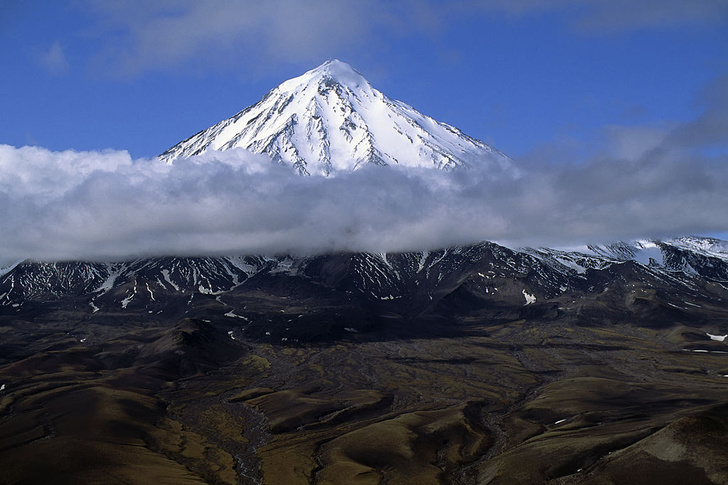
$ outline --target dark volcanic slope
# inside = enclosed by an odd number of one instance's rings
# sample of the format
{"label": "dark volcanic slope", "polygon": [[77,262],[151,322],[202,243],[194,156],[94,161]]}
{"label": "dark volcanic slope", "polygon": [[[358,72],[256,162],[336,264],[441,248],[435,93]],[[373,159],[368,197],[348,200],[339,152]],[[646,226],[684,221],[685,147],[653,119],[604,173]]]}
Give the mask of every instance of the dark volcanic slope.
{"label": "dark volcanic slope", "polygon": [[1,277],[0,289],[0,483],[595,483],[728,483],[728,342],[728,288],[723,258],[666,244],[661,262],[643,264],[624,256],[625,247],[587,254],[512,250],[491,244],[433,252],[390,255],[353,254],[304,259],[256,258],[161,259],[111,264],[21,264]]}

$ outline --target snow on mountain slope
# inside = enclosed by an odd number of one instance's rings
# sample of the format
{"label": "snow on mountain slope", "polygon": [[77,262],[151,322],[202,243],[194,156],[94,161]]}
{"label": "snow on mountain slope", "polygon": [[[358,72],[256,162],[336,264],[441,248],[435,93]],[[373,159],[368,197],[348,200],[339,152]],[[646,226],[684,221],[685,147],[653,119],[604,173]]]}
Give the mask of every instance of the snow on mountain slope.
{"label": "snow on mountain slope", "polygon": [[[374,302],[398,302],[403,305],[426,306],[464,284],[468,292],[491,298],[511,298],[524,304],[536,298],[540,303],[568,291],[587,293],[601,291],[613,282],[636,278],[693,296],[700,292],[699,280],[717,282],[716,288],[727,288],[720,283],[728,282],[728,255],[725,251],[726,242],[707,238],[680,238],[672,240],[594,247],[580,251],[564,251],[545,248],[516,250],[490,243],[420,252],[380,254],[356,253],[301,257],[280,256],[275,258],[262,256],[199,258],[155,258],[113,263],[70,262],[62,263],[22,262],[0,277],[0,314],[14,314],[27,305],[61,302],[86,302],[89,311],[146,309],[153,311],[189,306],[196,299],[233,295],[238,291],[252,291],[269,281],[276,288],[293,287],[307,281],[325,293],[334,289],[350,296],[355,294]],[[652,255],[646,259],[640,250]]]}
{"label": "snow on mountain slope", "polygon": [[232,290],[260,271],[272,272],[282,265],[288,269],[291,265],[286,265],[286,258],[248,257],[189,258],[175,258],[171,257],[143,259],[127,262],[106,263],[78,262],[45,263],[28,261],[18,264],[0,278],[0,306],[18,306],[28,300],[49,301],[88,295],[93,303],[98,298],[114,300],[123,300],[122,304],[125,309],[131,301],[155,299],[155,294],[176,293],[181,295],[194,293],[212,295]]}
{"label": "snow on mountain slope", "polygon": [[605,245],[590,245],[579,251],[563,251],[545,248],[523,250],[543,260],[582,273],[589,269],[601,269],[613,263],[633,261],[657,270],[669,272],[676,272],[699,276],[721,281],[728,281],[728,242],[713,238],[685,236],[661,240],[644,240],[629,242],[622,241]]}
{"label": "snow on mountain slope", "polygon": [[261,101],[172,147],[158,158],[170,164],[175,158],[195,156],[209,150],[224,150],[239,148],[269,155],[276,162],[294,167],[302,175],[330,175],[340,171],[354,170],[366,164],[418,167],[432,167],[448,170],[458,167],[484,164],[495,173],[512,170],[512,161],[504,154],[448,125],[424,115],[402,102],[391,100],[371,86],[364,77],[345,63],[337,60],[330,60],[298,77],[286,81],[268,93]]}

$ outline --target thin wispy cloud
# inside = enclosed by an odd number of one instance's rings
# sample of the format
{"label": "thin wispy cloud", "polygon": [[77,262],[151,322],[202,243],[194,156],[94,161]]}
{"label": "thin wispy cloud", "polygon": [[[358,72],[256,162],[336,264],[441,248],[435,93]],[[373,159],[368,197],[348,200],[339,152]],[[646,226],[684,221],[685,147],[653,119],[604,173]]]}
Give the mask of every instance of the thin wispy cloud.
{"label": "thin wispy cloud", "polygon": [[695,147],[716,148],[728,149],[728,74],[724,74],[711,82],[699,97],[699,103],[703,108],[702,112],[696,119],[678,126],[671,134],[670,139],[672,143],[679,145],[687,145]]}
{"label": "thin wispy cloud", "polygon": [[68,61],[63,47],[59,41],[56,41],[44,52],[39,57],[39,61],[42,67],[52,74],[64,74],[70,69],[70,65]]}
{"label": "thin wispy cloud", "polygon": [[615,32],[642,29],[667,29],[683,26],[695,27],[716,26],[728,20],[728,4],[721,0],[693,0],[689,1],[677,0],[595,0],[587,3],[576,16],[578,28],[589,31]]}
{"label": "thin wispy cloud", "polygon": [[[357,0],[338,2],[315,0],[304,2],[293,0],[272,0],[264,2],[242,2],[230,0],[217,0],[213,2],[200,2],[192,0],[178,0],[157,4],[136,0],[126,0],[118,2],[87,2],[98,19],[98,31],[104,39],[97,59],[118,74],[135,75],[148,70],[160,70],[184,66],[184,68],[221,67],[226,68],[254,62],[261,66],[279,63],[320,61],[321,57],[336,55],[336,51],[370,40],[373,30],[390,24],[402,27],[402,22],[395,22],[391,16],[393,8],[382,3]],[[105,35],[112,31],[117,35]]]}
{"label": "thin wispy cloud", "polygon": [[711,27],[728,20],[728,3],[718,0],[669,1],[661,0],[594,0],[587,2],[572,0],[464,0],[452,2],[422,1],[348,0],[336,2],[317,0],[303,2],[295,0],[271,0],[263,2],[172,0],[160,3],[131,0],[104,2],[88,0],[85,4],[95,17],[99,46],[96,62],[112,75],[135,76],[144,72],[174,68],[201,71],[207,68],[232,68],[253,63],[259,68],[284,63],[309,65],[331,56],[347,57],[346,52],[369,50],[385,32],[387,36],[430,35],[473,15],[506,15],[519,17],[545,13],[555,13],[576,30],[586,33],[605,33],[686,26]]}
{"label": "thin wispy cloud", "polygon": [[522,16],[552,12],[563,15],[569,24],[582,32],[599,33],[609,33],[649,29],[666,29],[684,26],[715,26],[728,19],[728,4],[721,0],[693,0],[688,2],[680,0],[504,0],[465,0],[451,5],[458,10],[465,11],[469,10],[493,13],[503,13],[513,16]]}

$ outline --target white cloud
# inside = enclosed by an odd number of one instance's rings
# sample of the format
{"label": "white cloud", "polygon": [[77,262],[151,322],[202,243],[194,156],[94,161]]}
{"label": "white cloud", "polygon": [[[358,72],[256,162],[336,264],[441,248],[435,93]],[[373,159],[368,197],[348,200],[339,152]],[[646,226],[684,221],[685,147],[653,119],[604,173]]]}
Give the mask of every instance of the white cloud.
{"label": "white cloud", "polygon": [[664,127],[642,126],[629,126],[612,125],[605,127],[606,137],[606,149],[612,157],[619,159],[636,159],[644,156],[652,150],[656,149],[663,144],[668,133]]}
{"label": "white cloud", "polygon": [[[568,245],[636,238],[725,231],[728,226],[728,156],[708,157],[663,143],[649,150],[636,150],[632,158],[605,155],[585,164],[567,167],[525,167],[520,177],[497,179],[480,169],[449,173],[437,171],[373,167],[331,178],[301,177],[261,156],[240,150],[212,153],[166,165],[154,160],[132,160],[126,152],[52,152],[41,148],[0,146],[0,263],[16,259],[119,259],[155,255],[207,255],[284,252],[311,253],[334,251],[396,251],[426,249],[489,240],[515,245]],[[625,127],[619,133],[630,138]]]}
{"label": "white cloud", "polygon": [[39,58],[41,65],[47,70],[53,74],[62,74],[68,71],[70,67],[63,48],[59,41],[55,41]]}

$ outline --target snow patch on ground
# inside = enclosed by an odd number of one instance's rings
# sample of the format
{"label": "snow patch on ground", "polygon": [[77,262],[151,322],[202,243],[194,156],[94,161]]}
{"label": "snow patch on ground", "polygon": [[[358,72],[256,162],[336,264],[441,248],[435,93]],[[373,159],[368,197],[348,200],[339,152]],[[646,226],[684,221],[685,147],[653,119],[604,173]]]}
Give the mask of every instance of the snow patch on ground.
{"label": "snow patch on ground", "polygon": [[587,268],[575,261],[572,256],[563,254],[558,254],[554,256],[554,259],[568,268],[572,269],[578,274],[583,274],[587,272]]}
{"label": "snow patch on ground", "polygon": [[151,289],[150,288],[148,283],[146,283],[146,288],[150,295],[150,297],[152,301],[156,301],[154,297],[154,295]]}
{"label": "snow patch on ground", "polygon": [[109,291],[113,288],[116,280],[120,275],[120,271],[116,271],[109,274],[108,278],[98,287],[95,291],[103,295]]}
{"label": "snow patch on ground", "polygon": [[121,305],[123,309],[126,309],[128,305],[132,300],[134,296],[133,293],[132,295],[126,298],[121,301]]}
{"label": "snow patch on ground", "polygon": [[1,277],[11,272],[15,267],[19,265],[22,261],[17,261],[7,266],[0,268],[0,277]]}
{"label": "snow patch on ground", "polygon": [[250,320],[246,317],[239,315],[235,314],[232,310],[224,314],[225,317],[233,318],[237,318],[242,319],[246,321],[248,321]]}
{"label": "snow patch on ground", "polygon": [[710,337],[711,340],[723,342],[728,337],[728,333],[727,335],[715,335],[708,333],[705,334],[709,337]]}
{"label": "snow patch on ground", "polygon": [[210,284],[210,288],[205,288],[201,283],[198,287],[198,292],[202,294],[211,295],[218,295],[224,293],[224,291],[213,291],[212,286],[208,280],[207,282],[209,286]]}
{"label": "snow patch on ground", "polygon": [[134,296],[136,296],[137,292],[137,288],[136,283],[133,288],[133,293],[126,298],[121,301],[122,309],[126,309],[129,303],[133,300]]}
{"label": "snow patch on ground", "polygon": [[278,261],[274,267],[269,270],[270,274],[274,274],[285,273],[291,275],[296,275],[296,271],[294,265],[294,260],[290,258],[285,258],[285,259]]}
{"label": "snow patch on ground", "polygon": [[162,269],[161,272],[166,282],[170,284],[176,291],[180,291],[180,289],[171,279],[169,270],[165,269]]}
{"label": "snow patch on ground", "polygon": [[536,298],[534,295],[527,293],[525,289],[521,290],[525,298],[526,302],[524,306],[532,304],[536,302]]}
{"label": "snow patch on ground", "polygon": [[419,258],[417,273],[421,272],[426,266],[427,259],[429,256],[429,251],[423,251],[420,255],[420,260]]}

